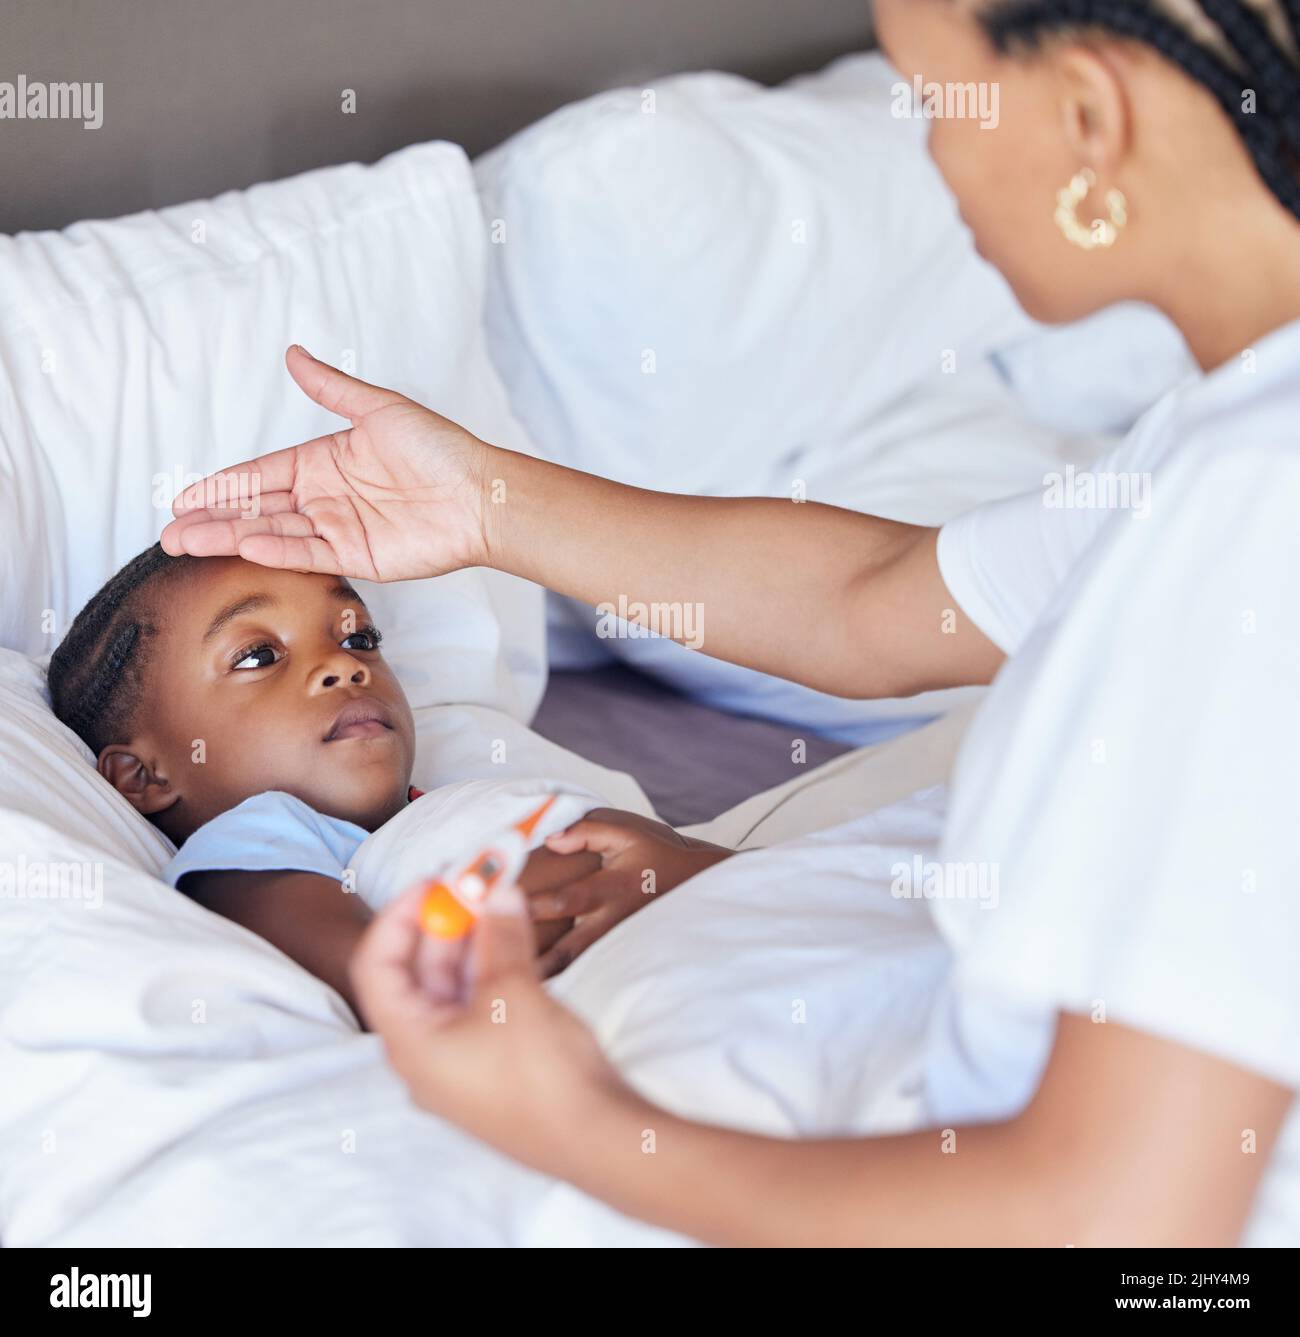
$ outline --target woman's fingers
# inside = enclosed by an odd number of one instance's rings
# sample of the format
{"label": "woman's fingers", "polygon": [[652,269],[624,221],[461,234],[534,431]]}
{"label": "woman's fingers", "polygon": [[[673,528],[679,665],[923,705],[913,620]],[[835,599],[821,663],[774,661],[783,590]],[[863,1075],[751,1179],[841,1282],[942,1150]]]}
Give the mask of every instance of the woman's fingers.
{"label": "woman's fingers", "polygon": [[353,952],[349,965],[349,973],[365,1020],[372,1029],[385,1034],[393,1028],[408,1026],[414,1021],[434,1020],[439,1012],[436,1003],[423,992],[417,969],[417,956],[423,936],[418,917],[426,890],[418,884],[387,907],[372,920]]}
{"label": "woman's fingers", "polygon": [[251,533],[239,539],[237,553],[243,559],[267,567],[319,574],[339,575],[344,574],[360,578],[375,578],[373,573],[350,570],[345,573],[337,553],[328,541],[313,535],[294,536],[289,534],[270,532],[266,533]]}
{"label": "woman's fingers", "polygon": [[331,439],[327,436],[304,443],[302,447],[287,447],[220,470],[185,488],[177,495],[172,504],[173,514],[179,517],[187,512],[214,509],[234,509],[247,514],[258,507],[260,499],[271,494],[291,492],[296,471],[298,450]]}
{"label": "woman's fingers", "polygon": [[[219,513],[200,512],[175,521],[164,530],[162,541],[164,550],[174,556],[182,554],[201,557],[236,555],[263,566],[327,574],[341,574],[342,568],[339,557],[330,543],[319,537],[310,518],[291,510],[281,510],[276,513],[252,518],[225,518]],[[354,575],[365,575],[361,572],[349,572]]]}
{"label": "woman's fingers", "polygon": [[535,981],[533,933],[522,895],[515,887],[496,888],[485,904],[470,937],[450,943],[429,938],[420,927],[420,913],[427,888],[417,884],[375,917],[352,954],[349,971],[363,1015],[370,1027],[395,1044],[413,1036],[413,1028],[443,1025],[462,1014],[470,994],[521,979]]}
{"label": "woman's fingers", "polygon": [[495,887],[484,903],[472,933],[469,966],[471,994],[522,976],[531,981],[534,977],[534,945],[533,932],[523,893],[515,885]]}
{"label": "woman's fingers", "polygon": [[[255,512],[237,508],[214,507],[183,512],[165,526],[160,536],[160,542],[165,552],[175,557],[192,551],[187,545],[197,541],[217,543],[219,531],[215,529],[206,530],[203,538],[193,535],[186,537],[187,531],[203,526],[212,526],[220,522],[232,522],[247,521],[296,511],[296,503],[290,493],[272,493],[262,497]],[[234,542],[234,530],[227,532],[227,541]]]}
{"label": "woman's fingers", "polygon": [[293,510],[281,509],[270,514],[251,516],[215,509],[191,513],[171,523],[164,532],[164,547],[175,555],[186,554],[198,556],[233,555],[242,539],[254,534],[267,533],[301,536],[314,532],[311,520]]}
{"label": "woman's fingers", "polygon": [[256,505],[212,506],[183,511],[169,523],[164,532],[178,533],[193,525],[215,520],[250,520],[298,509],[294,494],[287,492],[259,494]]}
{"label": "woman's fingers", "polygon": [[373,385],[351,376],[315,358],[300,345],[294,344],[286,351],[286,365],[294,380],[308,397],[329,410],[354,422],[379,408],[404,401],[405,397],[394,391]]}
{"label": "woman's fingers", "polygon": [[464,1004],[466,946],[464,941],[449,941],[421,932],[421,940],[415,953],[415,972],[418,985],[425,996],[437,1005],[447,1007]]}

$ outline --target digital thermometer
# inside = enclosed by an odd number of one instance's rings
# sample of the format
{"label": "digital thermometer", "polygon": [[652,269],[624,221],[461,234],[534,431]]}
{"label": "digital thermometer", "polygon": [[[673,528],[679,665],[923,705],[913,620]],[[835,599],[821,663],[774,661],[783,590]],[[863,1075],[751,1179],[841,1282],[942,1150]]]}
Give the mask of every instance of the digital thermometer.
{"label": "digital thermometer", "polygon": [[420,925],[425,933],[440,939],[457,940],[467,935],[472,928],[484,901],[493,888],[504,881],[514,881],[524,869],[529,853],[529,840],[539,821],[552,805],[556,796],[551,794],[541,806],[497,838],[454,876],[429,881],[420,911]]}

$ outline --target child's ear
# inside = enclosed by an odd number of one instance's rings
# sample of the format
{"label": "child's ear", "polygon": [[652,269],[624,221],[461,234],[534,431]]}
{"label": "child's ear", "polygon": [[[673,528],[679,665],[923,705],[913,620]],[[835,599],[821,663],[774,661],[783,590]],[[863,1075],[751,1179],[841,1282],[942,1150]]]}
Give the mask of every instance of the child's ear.
{"label": "child's ear", "polygon": [[170,808],[181,797],[154,765],[147,764],[131,747],[123,745],[108,745],[99,755],[97,769],[142,815],[151,816]]}

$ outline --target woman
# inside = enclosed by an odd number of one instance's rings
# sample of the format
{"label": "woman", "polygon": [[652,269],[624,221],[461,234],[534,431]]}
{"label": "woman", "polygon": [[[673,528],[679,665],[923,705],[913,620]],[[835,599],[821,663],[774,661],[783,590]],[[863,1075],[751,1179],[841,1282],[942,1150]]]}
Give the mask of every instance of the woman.
{"label": "woman", "polygon": [[1288,834],[1300,736],[1294,693],[1300,648],[1287,571],[1296,569],[1300,402],[1300,2],[878,0],[880,42],[908,78],[1000,86],[1001,128],[991,133],[974,120],[936,120],[930,144],[984,255],[1006,275],[1031,315],[1068,321],[1127,298],[1149,301],[1175,320],[1206,373],[1165,400],[1097,471],[1097,483],[1150,485],[1149,514],[1031,495],[986,507],[937,532],[812,505],[651,495],[497,450],[401,396],[355,381],[291,349],[289,369],[308,395],[352,420],[352,429],[254,461],[264,512],[255,520],[182,507],[163,539],[170,552],[234,553],[269,564],[396,580],[489,563],[583,600],[704,604],[707,652],[844,696],[890,696],[997,679],[964,747],[952,788],[944,858],[995,869],[1002,903],[994,914],[957,900],[934,905],[955,957],[926,1062],[933,1131],[893,1137],[785,1142],[692,1123],[648,1106],[607,1065],[587,1031],[536,984],[520,897],[503,892],[460,959],[432,980],[409,896],[375,924],[353,963],[363,1007],[417,1101],[528,1164],[658,1225],[721,1244],[1298,1242],[1300,1208],[1283,1183],[1300,1153],[1295,1093],[1300,1086],[1300,863]]}

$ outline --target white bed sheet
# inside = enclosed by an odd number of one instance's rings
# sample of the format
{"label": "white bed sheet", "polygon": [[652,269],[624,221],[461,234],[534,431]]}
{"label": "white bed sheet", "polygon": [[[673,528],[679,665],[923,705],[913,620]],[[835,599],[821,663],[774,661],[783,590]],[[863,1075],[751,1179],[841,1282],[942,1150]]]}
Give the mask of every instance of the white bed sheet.
{"label": "white bed sheet", "polygon": [[[0,1236],[7,1245],[176,1244],[552,1244],[684,1242],[624,1219],[570,1189],[520,1169],[410,1106],[373,1037],[360,1034],[338,995],[257,937],[183,899],[145,873],[29,816],[0,811],[0,845],[12,860],[90,860],[102,866],[104,896],[98,910],[77,901],[7,900],[0,943]],[[919,1118],[919,1040],[947,958],[922,905],[888,895],[890,863],[935,846],[941,791],[932,790],[823,835],[742,856],[711,870],[626,922],[553,983],[556,993],[588,1020],[628,1079],[662,1104],[690,1115],[784,1135],[898,1129]],[[870,791],[872,774],[886,787],[894,744],[812,782],[843,801]],[[788,793],[775,806],[788,822],[798,806]],[[940,738],[929,760],[945,769],[947,744]]]}

